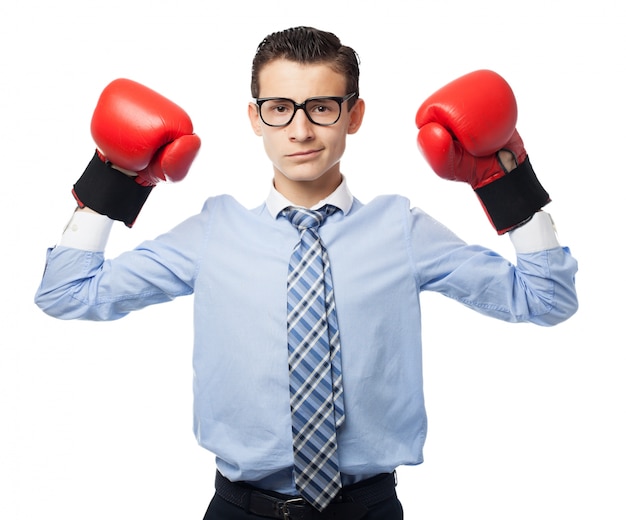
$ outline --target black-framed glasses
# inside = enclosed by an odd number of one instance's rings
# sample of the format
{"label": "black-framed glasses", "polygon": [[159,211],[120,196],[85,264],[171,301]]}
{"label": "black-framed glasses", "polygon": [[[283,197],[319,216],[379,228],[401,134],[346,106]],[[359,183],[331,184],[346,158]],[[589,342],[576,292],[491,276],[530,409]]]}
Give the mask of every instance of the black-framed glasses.
{"label": "black-framed glasses", "polygon": [[292,121],[297,111],[302,109],[311,123],[322,126],[329,126],[335,124],[339,119],[341,115],[343,103],[349,100],[355,96],[357,92],[353,92],[342,97],[328,96],[315,97],[307,99],[302,103],[297,103],[293,100],[288,98],[257,98],[256,102],[261,120],[267,125],[273,127],[283,127],[289,125]]}

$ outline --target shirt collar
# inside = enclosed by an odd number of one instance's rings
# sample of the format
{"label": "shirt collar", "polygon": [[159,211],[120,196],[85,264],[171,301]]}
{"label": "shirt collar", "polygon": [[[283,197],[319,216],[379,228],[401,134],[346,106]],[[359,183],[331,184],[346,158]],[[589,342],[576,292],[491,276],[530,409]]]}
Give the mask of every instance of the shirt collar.
{"label": "shirt collar", "polygon": [[[345,177],[342,177],[342,181],[335,191],[325,198],[321,200],[309,209],[318,209],[327,204],[335,206],[341,210],[345,216],[351,208],[353,201],[353,197],[348,188]],[[292,206],[298,206],[290,201],[275,189],[273,183],[266,201],[266,205],[269,212],[274,220],[278,216],[283,209]]]}

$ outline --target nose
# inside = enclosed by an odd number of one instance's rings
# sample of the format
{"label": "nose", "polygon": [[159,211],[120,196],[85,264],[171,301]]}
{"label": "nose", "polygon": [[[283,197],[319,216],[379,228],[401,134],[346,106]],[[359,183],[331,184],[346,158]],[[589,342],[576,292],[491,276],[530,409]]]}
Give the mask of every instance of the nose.
{"label": "nose", "polygon": [[289,139],[296,141],[306,141],[312,139],[314,135],[313,123],[311,123],[302,107],[298,107],[290,124],[286,128],[289,134]]}

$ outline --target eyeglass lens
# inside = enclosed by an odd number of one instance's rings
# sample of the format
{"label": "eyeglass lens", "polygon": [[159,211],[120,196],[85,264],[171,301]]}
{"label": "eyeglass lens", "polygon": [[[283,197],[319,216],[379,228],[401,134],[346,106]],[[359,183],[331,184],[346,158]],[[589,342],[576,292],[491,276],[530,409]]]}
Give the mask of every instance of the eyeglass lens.
{"label": "eyeglass lens", "polygon": [[[341,105],[336,99],[320,98],[314,98],[306,101],[304,109],[310,120],[319,125],[331,125],[337,122],[340,116],[341,110]],[[297,109],[295,102],[288,99],[271,99],[264,102],[261,106],[261,117],[266,124],[276,126],[280,126],[288,124],[294,116]]]}

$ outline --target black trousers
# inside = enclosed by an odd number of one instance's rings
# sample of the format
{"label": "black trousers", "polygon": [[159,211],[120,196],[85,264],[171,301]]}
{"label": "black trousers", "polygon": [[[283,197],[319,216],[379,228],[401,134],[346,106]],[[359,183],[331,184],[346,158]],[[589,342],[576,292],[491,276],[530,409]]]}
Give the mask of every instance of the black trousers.
{"label": "black trousers", "polygon": [[[266,517],[253,514],[225,500],[216,494],[211,501],[203,520],[247,520],[262,519]],[[369,507],[369,512],[364,516],[359,515],[359,520],[401,520],[405,517],[402,510],[402,506],[394,491],[393,496],[374,505]],[[333,516],[333,520],[355,520],[350,516],[340,516]]]}
{"label": "black trousers", "polygon": [[[204,520],[244,520],[263,519],[263,517],[248,513],[244,510],[224,500],[220,497],[216,495],[212,500],[204,517]],[[369,513],[360,520],[400,520],[404,519],[402,506],[397,497],[393,497],[371,507]],[[336,519],[339,520],[354,520],[350,518]]]}

